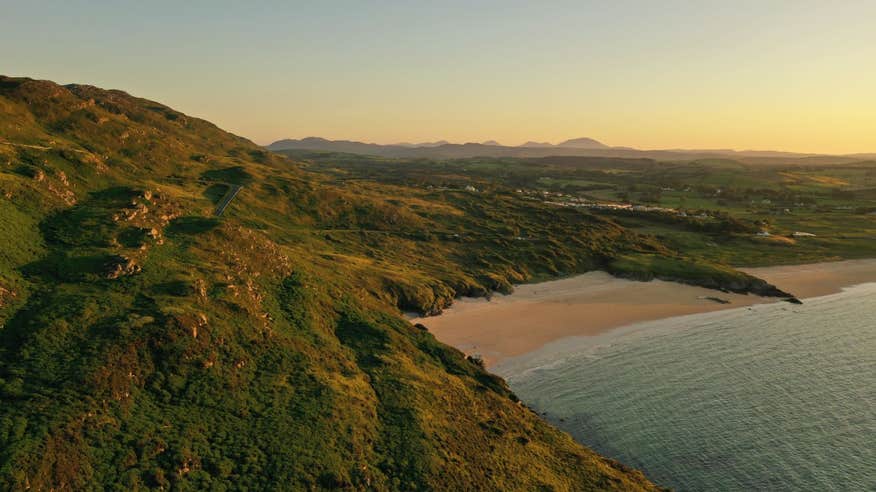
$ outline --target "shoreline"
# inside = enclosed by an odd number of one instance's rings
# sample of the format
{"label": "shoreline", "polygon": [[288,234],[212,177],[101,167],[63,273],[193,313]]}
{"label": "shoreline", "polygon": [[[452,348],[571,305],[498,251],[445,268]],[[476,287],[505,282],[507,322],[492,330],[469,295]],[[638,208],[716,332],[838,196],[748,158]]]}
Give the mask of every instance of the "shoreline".
{"label": "shoreline", "polygon": [[[785,302],[780,299],[720,292],[710,289],[660,280],[645,282],[616,278],[605,272],[595,271],[567,278],[538,283],[515,286],[515,291],[508,295],[495,294],[490,301],[483,298],[459,298],[442,315],[413,318],[411,322],[424,324],[437,339],[461,350],[468,355],[478,354],[489,368],[509,359],[525,355],[563,338],[581,336],[597,336],[628,325],[678,316],[712,312],[768,303]],[[864,259],[785,266],[744,268],[740,270],[765,280],[803,300],[841,292],[844,288],[876,281],[876,259]]]}

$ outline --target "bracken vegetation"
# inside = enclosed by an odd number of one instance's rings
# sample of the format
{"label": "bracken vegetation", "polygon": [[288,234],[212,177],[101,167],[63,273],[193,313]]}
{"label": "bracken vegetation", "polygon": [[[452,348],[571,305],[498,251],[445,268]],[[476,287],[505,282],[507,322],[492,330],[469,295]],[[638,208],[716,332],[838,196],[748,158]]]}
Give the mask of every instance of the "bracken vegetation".
{"label": "bracken vegetation", "polygon": [[[0,489],[7,490],[290,490],[525,490],[654,489],[641,473],[593,453],[541,420],[480,364],[405,320],[404,310],[436,315],[456,298],[511,291],[512,285],[600,269],[639,281],[660,278],[725,290],[775,296],[789,295],[732,267],[874,255],[874,163],[744,163],[722,160],[668,163],[642,159],[587,158],[411,160],[293,151],[283,157],[159,104],[116,91],[15,78],[0,79]],[[213,211],[236,186],[244,186],[220,218]],[[630,208],[592,207],[608,202],[628,204]]]}
{"label": "bracken vegetation", "polygon": [[[292,150],[281,156],[157,103],[93,87],[0,76],[0,488],[15,490],[319,490],[630,490],[655,488],[641,473],[597,455],[547,424],[517,399],[501,379],[403,318],[404,310],[435,315],[460,296],[487,296],[529,282],[599,269],[638,280],[662,278],[724,290],[774,296],[790,295],[733,267],[874,255],[874,163],[745,163],[723,160],[666,163],[643,159],[591,158],[404,160]],[[219,218],[213,212],[238,185],[244,187]],[[627,208],[592,206],[611,202]]]}
{"label": "bracken vegetation", "polygon": [[[157,103],[93,87],[0,76],[0,488],[14,490],[319,490],[523,490],[654,489],[641,473],[597,455],[541,420],[477,360],[438,342],[428,331],[405,320],[403,311],[435,315],[459,297],[512,291],[513,285],[599,269],[638,280],[659,278],[737,292],[784,297],[790,295],[733,267],[874,255],[874,163],[691,161],[576,157],[531,159],[479,158],[450,160],[396,159],[291,150],[281,156]],[[213,212],[240,185],[244,187],[219,218]]]}
{"label": "bracken vegetation", "polygon": [[[357,489],[380,490],[523,490],[654,489],[641,473],[599,456],[547,424],[514,397],[502,380],[404,319],[401,309],[436,313],[458,296],[510,290],[513,283],[607,267],[623,270],[628,261],[655,256],[682,263],[688,260],[652,237],[631,232],[611,220],[578,211],[522,201],[509,192],[475,195],[461,191],[426,191],[370,181],[343,182],[161,105],[120,92],[17,78],[0,78],[0,477],[2,490],[278,490]],[[246,186],[220,218],[212,212],[230,185]],[[697,266],[704,275],[727,269],[702,261]],[[744,288],[757,280],[733,272]]]}

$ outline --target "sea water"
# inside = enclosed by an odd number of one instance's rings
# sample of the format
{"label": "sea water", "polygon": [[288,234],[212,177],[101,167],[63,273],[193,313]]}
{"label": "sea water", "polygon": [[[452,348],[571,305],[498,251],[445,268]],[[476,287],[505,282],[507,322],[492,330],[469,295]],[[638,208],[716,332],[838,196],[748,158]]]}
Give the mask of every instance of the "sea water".
{"label": "sea water", "polygon": [[637,324],[602,336],[563,339],[531,354],[507,361],[494,369],[527,404],[591,449],[644,471],[656,483],[683,491],[805,491],[876,491],[876,283],[849,288],[839,294],[806,300],[803,305],[778,303]]}

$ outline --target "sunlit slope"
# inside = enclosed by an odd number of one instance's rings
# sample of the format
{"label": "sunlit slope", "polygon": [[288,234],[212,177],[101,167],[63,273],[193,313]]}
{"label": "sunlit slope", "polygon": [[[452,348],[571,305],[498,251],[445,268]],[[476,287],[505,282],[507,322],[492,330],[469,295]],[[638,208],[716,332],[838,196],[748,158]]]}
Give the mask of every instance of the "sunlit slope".
{"label": "sunlit slope", "polygon": [[[364,489],[387,490],[565,490],[654,488],[640,473],[594,454],[542,421],[513,396],[502,381],[401,318],[399,308],[436,311],[460,293],[483,294],[518,281],[599,267],[619,255],[673,255],[659,244],[630,235],[613,223],[573,212],[530,207],[503,196],[434,198],[396,193],[392,186],[331,182],[208,123],[121,92],[0,77],[0,449],[0,488],[16,490],[87,490],[173,487],[178,490]],[[212,211],[231,184],[245,186],[220,219]],[[516,241],[514,227],[540,232],[539,240]]]}

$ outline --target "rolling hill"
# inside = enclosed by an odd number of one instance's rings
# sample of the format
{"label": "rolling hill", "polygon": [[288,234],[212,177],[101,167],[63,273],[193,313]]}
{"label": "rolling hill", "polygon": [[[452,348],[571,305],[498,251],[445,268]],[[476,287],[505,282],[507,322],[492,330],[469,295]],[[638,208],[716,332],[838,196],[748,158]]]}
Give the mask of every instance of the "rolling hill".
{"label": "rolling hill", "polygon": [[[655,490],[641,473],[594,453],[543,421],[516,398],[503,381],[401,316],[402,309],[436,313],[459,295],[485,295],[518,282],[622,264],[630,258],[660,258],[680,266],[688,260],[653,239],[630,232],[611,221],[574,211],[524,202],[511,195],[412,189],[365,181],[344,181],[308,170],[303,164],[271,153],[212,124],[125,92],[0,76],[0,410],[0,488],[7,490],[133,490],[151,488],[183,490],[544,490]],[[764,289],[763,283],[719,266],[699,266],[720,283],[730,277],[749,290]],[[241,186],[221,218],[213,210]],[[513,239],[523,231],[540,239],[524,243]]]}
{"label": "rolling hill", "polygon": [[652,159],[664,161],[689,161],[705,159],[725,158],[753,164],[792,165],[807,165],[815,161],[821,164],[849,164],[869,158],[869,154],[859,154],[838,156],[775,151],[716,149],[683,149],[643,150],[626,147],[612,147],[587,137],[568,140],[557,144],[529,141],[519,146],[502,146],[495,142],[457,144],[444,142],[414,145],[410,144],[386,145],[343,140],[329,140],[317,137],[310,137],[302,139],[283,139],[270,144],[265,148],[274,151],[304,150],[326,152],[341,152],[393,158],[457,159],[479,157],[499,157],[532,158],[565,156]]}

